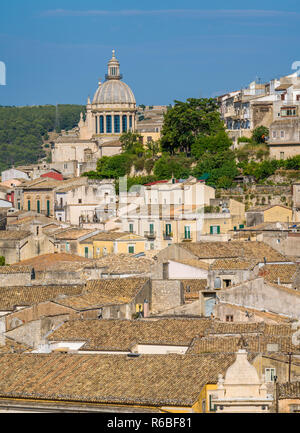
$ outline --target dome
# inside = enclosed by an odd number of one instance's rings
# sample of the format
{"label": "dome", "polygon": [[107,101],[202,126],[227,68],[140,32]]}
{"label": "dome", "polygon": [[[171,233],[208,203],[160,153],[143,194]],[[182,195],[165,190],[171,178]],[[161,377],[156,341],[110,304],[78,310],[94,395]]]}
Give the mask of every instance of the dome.
{"label": "dome", "polygon": [[261,384],[255,367],[248,362],[247,356],[247,352],[244,350],[239,350],[236,355],[236,360],[227,370],[225,377],[225,384],[231,385],[238,384],[250,384],[248,385]]}
{"label": "dome", "polygon": [[133,93],[129,86],[125,83],[117,79],[110,79],[101,84],[100,84],[96,92],[93,100],[93,104],[136,104],[135,98]]}

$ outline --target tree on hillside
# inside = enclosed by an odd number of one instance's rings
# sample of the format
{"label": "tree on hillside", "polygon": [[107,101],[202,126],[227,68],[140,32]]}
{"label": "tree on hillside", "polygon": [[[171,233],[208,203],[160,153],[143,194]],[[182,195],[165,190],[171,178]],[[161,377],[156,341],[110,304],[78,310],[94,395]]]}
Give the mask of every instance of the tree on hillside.
{"label": "tree on hillside", "polygon": [[189,153],[194,142],[198,135],[206,135],[215,134],[220,131],[225,129],[219,113],[217,104],[215,99],[211,98],[207,99],[205,98],[201,99],[189,98],[186,102],[176,101],[174,106],[168,109],[164,116],[164,123],[162,129],[161,145],[162,150],[174,155],[177,151]]}
{"label": "tree on hillside", "polygon": [[269,135],[269,130],[267,127],[263,126],[259,126],[253,130],[252,136],[252,140],[256,143],[260,144],[261,143],[265,143],[266,139]]}

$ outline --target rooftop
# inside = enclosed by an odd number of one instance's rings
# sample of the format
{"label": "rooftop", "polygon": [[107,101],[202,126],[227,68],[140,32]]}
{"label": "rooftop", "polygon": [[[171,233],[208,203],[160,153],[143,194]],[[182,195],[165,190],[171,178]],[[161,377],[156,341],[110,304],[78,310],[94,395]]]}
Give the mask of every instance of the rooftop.
{"label": "rooftop", "polygon": [[218,374],[224,374],[229,366],[235,361],[235,355],[229,354],[187,355],[144,355],[132,358],[125,355],[88,355],[66,354],[33,354],[9,354],[0,356],[0,394],[2,398],[19,398],[43,400],[93,402],[112,404],[162,405],[191,406],[196,402],[203,386],[207,383],[217,383]]}
{"label": "rooftop", "polygon": [[125,304],[131,301],[142,289],[148,280],[147,278],[118,278],[114,279],[89,280],[82,295],[73,296],[57,301],[60,304],[74,309],[79,311],[99,308],[106,305],[116,305]]}
{"label": "rooftop", "polygon": [[29,236],[31,236],[31,232],[22,230],[10,230],[4,231],[6,230],[0,230],[0,240],[21,240]]}

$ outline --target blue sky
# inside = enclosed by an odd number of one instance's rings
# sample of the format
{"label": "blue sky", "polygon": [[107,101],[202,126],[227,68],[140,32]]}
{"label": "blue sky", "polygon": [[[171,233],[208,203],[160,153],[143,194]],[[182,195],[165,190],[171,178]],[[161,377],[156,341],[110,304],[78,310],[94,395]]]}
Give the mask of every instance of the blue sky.
{"label": "blue sky", "polygon": [[66,103],[86,103],[87,95],[94,96],[99,78],[104,78],[113,47],[121,64],[124,80],[133,90],[138,104],[170,104],[176,99],[183,100],[189,97],[209,97],[244,87],[258,76],[263,81],[291,73],[291,63],[300,59],[300,1],[254,0],[246,3],[239,1],[160,0],[116,0],[112,1],[92,0],[11,0],[0,3],[0,61],[5,62],[7,70],[7,86],[0,86],[0,105],[26,105]]}

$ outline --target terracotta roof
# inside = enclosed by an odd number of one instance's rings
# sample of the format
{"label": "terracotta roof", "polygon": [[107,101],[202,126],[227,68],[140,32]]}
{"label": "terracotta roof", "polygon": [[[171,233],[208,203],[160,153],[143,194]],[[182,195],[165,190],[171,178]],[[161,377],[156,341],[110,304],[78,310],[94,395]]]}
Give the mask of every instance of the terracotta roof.
{"label": "terracotta roof", "polygon": [[31,232],[22,230],[11,230],[3,231],[5,230],[0,230],[0,240],[21,240],[29,236],[31,236]]}
{"label": "terracotta roof", "polygon": [[224,374],[229,366],[235,361],[235,355],[227,354],[192,355],[144,355],[132,358],[125,355],[89,355],[67,354],[21,354],[0,355],[0,398],[22,398],[43,400],[93,402],[116,404],[162,405],[191,406],[198,400],[202,387],[207,383],[217,383],[219,374]]}
{"label": "terracotta roof", "polygon": [[109,232],[101,232],[95,235],[90,237],[87,239],[83,241],[80,242],[83,243],[89,243],[95,241],[113,241],[119,239],[126,236],[130,239],[135,240],[143,239],[141,236],[127,232],[113,232],[107,231]]}
{"label": "terracotta roof", "polygon": [[300,399],[300,382],[288,382],[286,383],[279,383],[278,386],[278,398],[281,399]]}
{"label": "terracotta roof", "polygon": [[98,267],[105,267],[104,273],[109,275],[124,274],[149,274],[151,270],[151,266],[156,262],[152,258],[146,257],[135,257],[131,254],[111,254],[98,259],[96,259],[95,262]]}
{"label": "terracotta roof", "polygon": [[20,286],[4,288],[0,288],[0,311],[7,311],[14,310],[15,306],[29,306],[50,300],[53,300],[62,295],[70,296],[75,295],[79,295],[83,290],[83,286],[77,285],[51,285],[46,286]]}
{"label": "terracotta roof", "polygon": [[6,337],[5,340],[5,344],[0,346],[0,356],[1,354],[16,353],[22,353],[26,351],[30,351],[32,348],[29,346],[28,345],[19,343],[11,339]]}
{"label": "terracotta roof", "polygon": [[184,296],[185,302],[193,301],[199,299],[199,292],[205,290],[206,290],[207,286],[208,286],[207,279],[182,279],[180,280],[183,284],[184,288]]}
{"label": "terracotta roof", "polygon": [[54,235],[57,240],[76,240],[83,236],[90,234],[96,231],[94,230],[96,229],[83,229],[75,228],[72,228],[68,229],[63,229],[60,231],[55,233]]}
{"label": "terracotta roof", "polygon": [[253,242],[245,241],[239,241],[221,242],[217,241],[215,242],[196,242],[176,244],[180,247],[185,249],[200,259],[236,258],[245,259],[256,259],[261,262],[263,262],[265,256],[268,261],[288,261],[284,256],[268,245],[263,242],[251,241]]}
{"label": "terracotta roof", "polygon": [[148,280],[145,278],[118,278],[114,279],[89,280],[86,285],[85,291],[82,295],[69,297],[62,300],[56,301],[60,304],[80,311],[90,309],[95,309],[107,305],[116,305],[125,304],[133,300],[135,297],[142,289]]}
{"label": "terracotta roof", "polygon": [[194,259],[179,259],[173,260],[172,258],[172,261],[194,267],[206,270],[210,269],[209,268],[209,264],[200,260]]}
{"label": "terracotta roof", "polygon": [[253,269],[259,260],[253,260],[255,259],[249,260],[245,260],[237,258],[230,258],[228,259],[218,259],[214,261],[214,263],[209,267],[212,269],[221,269],[244,270]]}
{"label": "terracotta roof", "polygon": [[145,344],[178,345],[189,346],[193,338],[198,335],[203,333],[206,328],[210,325],[210,319],[188,319],[176,318],[174,319],[161,319],[155,320],[151,319],[137,320],[78,320],[70,321],[66,323],[48,337],[49,341],[86,341],[86,344],[80,350],[92,350],[105,351],[109,350],[126,351],[130,350],[134,344]]}
{"label": "terracotta roof", "polygon": [[298,268],[296,264],[275,264],[273,265],[266,265],[261,268],[259,272],[259,276],[263,276],[265,280],[269,281],[273,283],[281,283],[292,284],[297,273],[297,268]]}
{"label": "terracotta roof", "polygon": [[246,345],[246,349],[251,353],[271,353],[272,349],[278,352],[288,352],[300,354],[300,346],[294,346],[292,343],[291,337],[287,336],[259,335],[261,334],[254,335],[248,334],[241,334],[237,336],[215,336],[197,337],[187,352],[189,354],[212,353],[223,353],[227,352],[232,353],[236,352],[241,347],[241,343]]}
{"label": "terracotta roof", "polygon": [[16,274],[27,273],[31,272],[32,267],[28,266],[20,266],[16,265],[14,266],[0,266],[0,274]]}
{"label": "terracotta roof", "polygon": [[12,268],[23,266],[28,266],[33,267],[37,271],[63,267],[69,262],[75,263],[79,264],[83,266],[86,264],[92,263],[93,261],[84,257],[66,253],[49,253],[51,254],[46,254],[34,257],[17,263],[18,264],[11,265]]}

